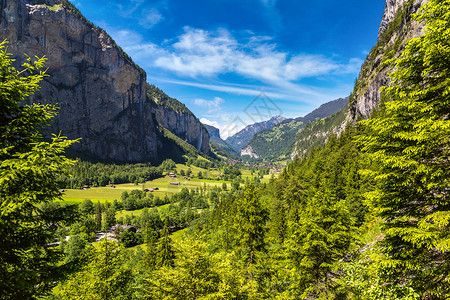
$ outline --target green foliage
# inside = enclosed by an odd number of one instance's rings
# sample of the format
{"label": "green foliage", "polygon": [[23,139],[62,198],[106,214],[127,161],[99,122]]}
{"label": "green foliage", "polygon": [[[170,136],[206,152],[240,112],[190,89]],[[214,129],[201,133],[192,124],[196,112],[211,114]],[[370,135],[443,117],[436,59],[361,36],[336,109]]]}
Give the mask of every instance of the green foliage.
{"label": "green foliage", "polygon": [[80,207],[80,212],[84,215],[93,214],[94,212],[94,206],[93,202],[89,199],[85,199],[82,203]]}
{"label": "green foliage", "polygon": [[160,166],[164,171],[169,171],[176,170],[176,166],[175,162],[171,159],[165,159]]}
{"label": "green foliage", "polygon": [[269,217],[268,209],[265,206],[260,197],[259,192],[255,186],[252,184],[245,187],[241,197],[236,200],[236,204],[239,208],[236,213],[233,223],[234,230],[236,231],[236,241],[238,245],[238,250],[242,256],[244,261],[249,267],[249,273],[252,272],[251,268],[256,262],[261,252],[265,252],[265,241],[266,223]]}
{"label": "green foliage", "polygon": [[54,239],[57,226],[70,223],[74,219],[73,207],[47,206],[47,209],[41,209],[40,205],[62,198],[57,183],[57,177],[65,172],[73,162],[64,156],[64,150],[74,141],[69,141],[59,136],[55,136],[48,142],[43,142],[40,131],[56,114],[56,106],[36,104],[28,105],[21,105],[22,101],[39,89],[39,82],[46,76],[44,71],[40,71],[44,65],[45,58],[28,59],[22,66],[22,70],[16,70],[12,65],[12,61],[6,49],[6,42],[1,42],[0,47],[0,212],[0,280],[1,299],[33,299],[49,291],[59,276],[63,275],[64,265],[58,265],[59,255],[57,248],[48,246]]}
{"label": "green foliage", "polygon": [[207,245],[199,240],[190,239],[184,241],[179,245],[174,262],[175,268],[164,267],[155,272],[148,280],[147,295],[148,299],[205,299],[206,296],[209,299],[225,299],[216,294],[219,290],[220,280],[220,276],[215,268],[215,264],[207,252]]}
{"label": "green foliage", "polygon": [[344,122],[348,111],[348,104],[343,109],[336,113],[328,117],[309,123],[298,133],[294,149],[297,155],[302,156],[308,153],[313,149],[321,146],[325,144],[329,138],[333,134],[332,130]]}
{"label": "green foliage", "polygon": [[170,158],[179,163],[185,161],[185,156],[196,158],[200,155],[202,155],[196,148],[174,134],[167,129],[160,125],[159,128],[161,135],[163,139],[163,144],[162,153],[164,153],[164,158],[170,157]]}
{"label": "green foliage", "polygon": [[253,151],[259,155],[262,158],[269,160],[278,160],[288,158],[292,152],[298,133],[302,129],[304,124],[300,121],[292,120],[292,121],[275,126],[271,129],[260,132],[254,135],[248,144],[252,146]]}
{"label": "green foliage", "polygon": [[165,221],[164,227],[161,233],[161,235],[158,241],[157,248],[156,264],[158,267],[167,266],[165,267],[171,266],[173,265],[174,253],[174,251],[169,233],[169,224],[167,218]]}
{"label": "green foliage", "polygon": [[116,164],[90,163],[92,162],[78,160],[75,164],[68,169],[68,173],[72,176],[62,176],[59,178],[61,182],[61,186],[67,188],[80,188],[85,185],[96,186],[105,186],[109,184],[115,184],[126,183],[145,180],[147,181],[162,177],[162,168],[151,166],[149,163],[127,164],[120,165]]}
{"label": "green foliage", "polygon": [[450,248],[449,237],[449,228],[450,222],[448,188],[450,184],[449,151],[450,122],[448,117],[450,101],[449,91],[450,81],[450,38],[450,2],[446,0],[431,0],[415,18],[426,23],[425,35],[410,40],[400,58],[392,61],[394,72],[390,75],[393,81],[393,86],[383,89],[386,101],[374,118],[362,122],[368,131],[358,139],[362,147],[379,166],[380,170],[370,173],[378,183],[374,192],[370,194],[371,203],[377,208],[379,215],[385,218],[383,248],[388,258],[380,264],[383,268],[383,276],[388,283],[394,284],[400,280],[410,282],[414,289],[423,293],[427,292],[437,297],[449,296],[450,288],[448,273]]}
{"label": "green foliage", "polygon": [[226,142],[219,138],[214,136],[210,136],[210,146],[212,150],[216,155],[220,155],[229,159],[233,159],[235,160],[239,159],[240,153],[235,149],[226,143]]}
{"label": "green foliage", "polygon": [[133,277],[133,272],[131,268],[125,264],[124,250],[115,242],[103,240],[97,246],[91,247],[88,256],[89,262],[83,267],[82,271],[76,273],[70,276],[68,280],[56,291],[56,296],[60,299],[90,299],[94,300],[107,299],[132,299],[131,284]]}
{"label": "green foliage", "polygon": [[161,90],[155,86],[147,84],[146,89],[147,87],[147,101],[150,101],[155,103],[158,105],[163,107],[174,111],[178,113],[184,113],[189,115],[193,115],[193,113],[182,103],[176,99],[171,97],[170,97]]}

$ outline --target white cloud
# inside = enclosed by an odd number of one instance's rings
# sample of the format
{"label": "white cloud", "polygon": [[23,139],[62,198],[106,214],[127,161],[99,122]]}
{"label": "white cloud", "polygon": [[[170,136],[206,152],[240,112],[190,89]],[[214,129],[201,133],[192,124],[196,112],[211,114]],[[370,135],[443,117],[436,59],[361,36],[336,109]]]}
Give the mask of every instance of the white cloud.
{"label": "white cloud", "polygon": [[[155,68],[176,73],[185,80],[157,77],[155,80],[204,89],[241,95],[255,96],[259,95],[263,86],[268,98],[293,101],[313,104],[324,99],[333,99],[336,95],[343,96],[347,93],[348,87],[340,87],[335,89],[310,87],[299,82],[303,78],[315,77],[325,80],[330,76],[346,74],[357,74],[362,63],[360,59],[351,59],[346,62],[339,61],[335,58],[330,58],[323,55],[301,54],[292,54],[278,50],[277,45],[268,36],[256,36],[249,31],[247,39],[237,41],[226,29],[208,31],[186,27],[184,33],[176,38],[164,42],[164,47],[144,40],[143,36],[133,31],[125,30],[119,30],[106,24],[99,24],[108,31],[115,40],[138,64],[147,69],[149,78],[155,74]],[[248,78],[254,82],[261,82],[248,85],[226,83],[217,79],[218,75],[230,73]]]}
{"label": "white cloud", "polygon": [[159,10],[155,8],[150,8],[152,9],[147,9],[143,10],[142,15],[142,16],[139,20],[139,25],[143,26],[143,27],[148,29],[159,23],[159,22],[163,20],[163,17]]}
{"label": "white cloud", "polygon": [[202,118],[200,119],[201,123],[212,126],[218,128],[220,128],[220,126],[218,122],[216,121],[212,121],[205,118]]}
{"label": "white cloud", "polygon": [[[215,84],[204,83],[191,81],[173,80],[174,79],[163,80],[159,80],[169,83],[200,88],[208,90],[221,92],[230,93],[238,95],[253,96],[257,96],[261,94],[262,89],[254,86],[235,85]],[[280,87],[273,88],[278,92],[273,92],[266,90],[263,92],[270,98],[277,99],[292,100],[298,103],[300,95],[306,96],[310,98],[323,98],[326,96],[323,94],[312,90],[306,87],[299,85],[291,83],[285,83],[282,87],[284,93],[280,93]]]}
{"label": "white cloud", "polygon": [[125,18],[133,19],[138,21],[139,25],[143,27],[148,29],[159,23],[163,18],[161,13],[156,6],[160,4],[155,2],[154,6],[147,7],[147,2],[143,0],[132,0],[127,2],[127,1],[117,4],[117,7],[119,15]]}
{"label": "white cloud", "polygon": [[178,37],[176,42],[164,49],[164,53],[155,59],[156,66],[186,76],[194,78],[201,77],[209,77],[227,73],[236,73],[242,76],[279,86],[305,78],[328,75],[335,73],[347,73],[354,72],[355,59],[346,64],[321,55],[299,54],[293,55],[277,50],[277,45],[270,42],[268,37],[249,36],[247,43],[239,43],[226,29],[220,29],[214,32],[186,27],[184,33]]}
{"label": "white cloud", "polygon": [[221,108],[221,104],[225,102],[224,101],[223,99],[219,97],[216,97],[212,100],[196,99],[194,100],[194,104],[198,106],[203,107],[208,109],[208,113],[211,113],[219,111]]}
{"label": "white cloud", "polygon": [[[122,30],[106,27],[118,44],[123,46],[124,50],[132,56],[141,66],[156,67],[174,72],[184,77],[197,78],[210,78],[221,74],[234,73],[278,88],[295,85],[299,88],[298,81],[304,78],[341,74],[357,73],[362,63],[360,59],[354,58],[345,63],[340,62],[322,55],[300,54],[291,54],[277,50],[277,43],[271,43],[269,37],[251,35],[245,42],[238,42],[226,29],[220,29],[214,32],[186,27],[185,32],[165,47],[145,41],[141,35],[135,32],[127,30]],[[302,93],[313,93],[304,87]]]}

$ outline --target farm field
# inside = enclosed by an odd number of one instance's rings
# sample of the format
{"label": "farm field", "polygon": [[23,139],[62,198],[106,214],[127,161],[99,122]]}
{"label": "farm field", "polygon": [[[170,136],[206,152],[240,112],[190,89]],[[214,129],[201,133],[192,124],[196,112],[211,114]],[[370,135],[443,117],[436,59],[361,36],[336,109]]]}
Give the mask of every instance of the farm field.
{"label": "farm field", "polygon": [[[116,184],[114,189],[110,186],[100,187],[92,187],[88,189],[66,189],[63,193],[63,202],[73,204],[82,202],[86,199],[89,199],[95,203],[99,201],[100,203],[111,202],[121,199],[121,194],[125,191],[129,192],[136,189],[140,190],[157,187],[159,189],[151,193],[155,196],[162,198],[166,195],[171,195],[179,192],[184,188],[193,189],[206,186],[207,189],[214,186],[221,187],[225,182],[229,188],[232,182],[223,180],[211,180],[195,178],[189,179],[184,179],[183,175],[176,178],[172,178],[167,175],[164,177],[136,185],[134,183]],[[178,175],[181,170],[186,171],[190,168],[195,177],[201,171],[204,177],[218,177],[222,172],[214,170],[210,171],[199,167],[177,164],[176,167]],[[128,215],[139,215],[142,210],[136,210],[134,211],[118,211],[117,217]],[[252,175],[250,170],[242,170],[242,179],[251,178],[257,174],[255,173]],[[260,179],[262,183],[268,183],[273,174],[269,174]],[[171,185],[172,181],[180,184],[178,185]],[[279,174],[274,174],[275,178]],[[161,205],[159,208],[165,207]]]}
{"label": "farm field", "polygon": [[[189,189],[201,187],[211,187],[216,186],[221,187],[223,183],[230,185],[230,181],[200,179],[194,178],[190,180],[187,180],[183,178],[171,178],[167,176],[141,184],[136,185],[132,183],[120,184],[115,185],[115,189],[108,186],[104,187],[92,187],[86,190],[80,189],[66,189],[63,194],[63,200],[67,203],[79,203],[88,198],[94,202],[100,201],[101,202],[111,202],[116,199],[119,200],[123,192],[125,191],[129,192],[136,189],[143,190],[141,189],[158,187],[159,190],[152,192],[154,196],[164,197],[167,194],[172,194],[180,192],[185,187]],[[181,185],[171,185],[170,182],[177,182]]]}

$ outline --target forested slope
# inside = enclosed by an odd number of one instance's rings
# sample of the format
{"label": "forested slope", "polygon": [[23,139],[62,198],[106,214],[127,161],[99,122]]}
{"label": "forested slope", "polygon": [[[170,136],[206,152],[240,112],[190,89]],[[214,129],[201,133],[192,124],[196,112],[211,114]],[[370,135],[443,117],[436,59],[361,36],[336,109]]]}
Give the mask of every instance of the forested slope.
{"label": "forested slope", "polygon": [[[430,0],[414,18],[427,27],[422,36],[408,41],[400,57],[385,61],[392,71],[390,86],[383,88],[380,105],[367,120],[347,124],[338,135],[328,135],[327,142],[294,159],[278,178],[272,177],[268,183],[261,183],[260,172],[243,181],[239,170],[227,165],[223,172],[237,175],[231,185],[185,189],[173,196],[166,210],[153,209],[123,222],[132,227],[123,232],[118,242],[105,240],[92,244],[93,227],[103,224],[107,227],[114,218],[115,205],[95,213],[79,209],[75,206],[60,206],[52,202],[60,196],[55,176],[63,173],[72,163],[59,154],[71,143],[57,138],[51,143],[40,142],[39,127],[54,115],[52,107],[18,106],[24,96],[36,90],[39,76],[20,80],[21,74],[10,68],[0,69],[7,83],[1,86],[5,96],[13,88],[20,92],[7,97],[10,110],[3,110],[2,143],[0,242],[2,276],[0,282],[2,299],[190,299],[446,299],[450,296],[450,201],[449,196],[450,112],[450,0]],[[170,231],[178,229],[178,221],[187,228],[178,243],[171,239]],[[142,248],[126,249],[130,241],[146,241]],[[145,194],[144,190],[136,191],[124,198]],[[2,66],[9,66],[4,54],[1,59]],[[60,246],[50,243],[57,236]],[[68,232],[71,236],[67,243],[64,236]],[[108,222],[99,223],[103,215]]]}

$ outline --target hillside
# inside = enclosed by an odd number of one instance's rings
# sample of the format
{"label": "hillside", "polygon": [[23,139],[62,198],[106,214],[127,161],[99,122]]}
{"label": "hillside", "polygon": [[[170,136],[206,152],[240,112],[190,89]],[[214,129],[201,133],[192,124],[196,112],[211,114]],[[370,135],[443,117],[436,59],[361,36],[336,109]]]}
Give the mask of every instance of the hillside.
{"label": "hillside", "polygon": [[[60,137],[45,141],[41,135],[42,127],[55,117],[54,106],[23,105],[23,100],[38,90],[44,73],[21,71],[39,69],[45,66],[43,60],[15,69],[4,42],[0,44],[0,105],[0,157],[0,299],[127,299],[254,299],[433,300],[450,299],[450,89],[450,0],[413,1],[387,0],[377,45],[371,52],[362,68],[353,92],[344,108],[327,117],[311,120],[298,135],[296,146],[297,155],[290,162],[220,161],[208,160],[193,146],[171,132],[154,119],[154,125],[167,138],[183,148],[169,146],[163,149],[171,155],[192,154],[183,165],[167,159],[158,168],[149,163],[129,164],[110,164],[73,161],[65,157],[64,151],[73,142]],[[156,90],[144,103],[154,108],[159,100],[182,109],[176,101]],[[201,125],[200,130],[210,130],[217,139],[217,129]],[[175,111],[171,110],[159,117],[172,116]]]}
{"label": "hillside", "polygon": [[263,130],[269,129],[278,124],[279,124],[286,119],[280,116],[275,116],[277,117],[273,117],[269,120],[252,124],[247,126],[243,129],[237,133],[230,137],[225,140],[227,144],[228,144],[238,152],[240,153],[242,148],[244,147],[255,134]]}
{"label": "hillside", "polygon": [[220,130],[214,126],[203,124],[208,132],[210,136],[210,144],[212,151],[218,155],[228,158],[234,159],[238,159],[239,155],[239,153],[226,142],[224,140],[220,138]]}
{"label": "hillside", "polygon": [[305,116],[293,119],[288,119],[270,129],[262,131],[254,135],[244,149],[244,150],[251,146],[251,152],[260,158],[270,160],[282,160],[290,158],[295,143],[298,137],[302,132],[304,127],[311,122],[327,117],[343,109],[346,104],[348,104],[348,97],[346,98],[340,98],[321,105],[321,106]]}

